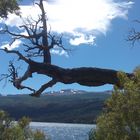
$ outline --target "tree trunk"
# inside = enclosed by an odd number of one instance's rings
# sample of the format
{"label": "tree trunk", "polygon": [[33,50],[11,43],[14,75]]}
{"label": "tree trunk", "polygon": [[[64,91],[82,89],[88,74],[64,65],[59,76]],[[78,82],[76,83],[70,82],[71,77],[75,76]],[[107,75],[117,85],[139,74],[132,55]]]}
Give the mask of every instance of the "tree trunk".
{"label": "tree trunk", "polygon": [[43,59],[44,58],[43,62],[47,64],[51,64],[51,55],[49,50],[47,49],[46,51],[46,48],[43,52],[43,57],[44,55]]}
{"label": "tree trunk", "polygon": [[[118,71],[108,69],[104,69],[92,67],[86,67],[76,68],[68,69],[63,68],[53,65],[40,63],[34,62],[32,60],[31,66],[30,64],[30,69],[32,73],[37,72],[37,73],[45,75],[51,77],[55,79],[59,82],[61,82],[65,84],[68,84],[77,83],[81,85],[90,86],[100,86],[106,84],[120,85],[119,84],[119,80],[117,75]],[[132,74],[127,73],[128,78],[129,77],[131,77],[134,75]]]}

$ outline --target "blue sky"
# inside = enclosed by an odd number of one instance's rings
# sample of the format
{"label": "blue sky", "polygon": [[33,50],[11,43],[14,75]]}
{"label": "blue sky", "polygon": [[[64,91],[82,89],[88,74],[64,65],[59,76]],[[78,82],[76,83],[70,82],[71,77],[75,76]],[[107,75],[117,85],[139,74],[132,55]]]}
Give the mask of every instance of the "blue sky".
{"label": "blue sky", "polygon": [[[139,31],[140,27],[138,23],[134,22],[135,19],[140,19],[140,7],[139,9],[140,2],[139,0],[135,0],[133,5],[131,1],[123,0],[117,0],[119,1],[111,0],[98,0],[98,4],[96,0],[84,0],[81,4],[79,0],[70,0],[66,0],[55,0],[48,6],[49,12],[50,22],[53,31],[59,33],[63,33],[63,45],[74,50],[68,54],[59,50],[54,50],[52,53],[52,63],[66,68],[81,67],[93,67],[106,68],[118,70],[122,70],[126,72],[132,72],[136,66],[140,64],[139,59],[140,61],[140,44],[139,42],[135,44],[135,47],[132,47],[131,43],[126,41],[129,31],[134,27]],[[59,90],[64,89],[70,88],[87,90],[92,91],[101,91],[113,89],[111,85],[107,85],[99,87],[89,87],[81,86],[77,84],[66,85],[59,83],[51,88],[47,89],[47,91]],[[36,89],[49,79],[45,76],[37,76],[35,73],[33,79],[26,80],[25,85],[30,85]],[[10,56],[0,51],[0,56],[2,61],[0,63],[1,68],[0,73],[5,73],[7,70],[9,60],[16,59],[14,55]],[[1,82],[0,93],[7,94],[29,93],[29,91],[23,90],[24,91],[19,91],[13,87],[9,82],[5,88],[3,88],[4,82]],[[0,29],[3,25],[3,23],[7,23],[12,28],[10,29],[16,30],[16,26],[20,23],[12,14],[6,22],[1,20]],[[0,35],[1,46],[7,45],[6,41],[11,39],[8,36]],[[23,10],[30,7],[24,7],[29,5],[28,0],[23,0],[22,4],[24,4]],[[16,45],[17,49],[21,49],[21,41],[14,43],[13,49]],[[24,71],[25,67],[21,61],[18,65],[22,65],[22,71]],[[80,15],[83,11],[84,7],[84,18]],[[66,13],[67,7],[68,5],[71,6]],[[35,12],[31,14],[35,19]],[[64,7],[62,11],[60,11],[60,7]],[[73,9],[73,13],[71,13],[71,8]],[[68,15],[71,20],[67,19]],[[88,2],[87,6],[84,2]],[[93,7],[94,7],[95,11],[92,11]],[[55,6],[55,12],[53,12]],[[60,15],[56,15],[57,12]],[[95,5],[92,7],[91,4]],[[53,20],[56,18],[58,20]],[[99,5],[102,4],[102,7]],[[95,19],[98,18],[98,20]]]}

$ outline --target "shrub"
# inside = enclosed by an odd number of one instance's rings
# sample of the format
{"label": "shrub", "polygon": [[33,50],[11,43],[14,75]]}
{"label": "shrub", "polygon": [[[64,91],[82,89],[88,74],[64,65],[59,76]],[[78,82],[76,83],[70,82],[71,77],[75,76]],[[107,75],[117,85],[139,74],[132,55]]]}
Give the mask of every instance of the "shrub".
{"label": "shrub", "polygon": [[29,126],[30,120],[29,118],[25,117],[21,118],[17,123],[11,119],[7,113],[3,111],[0,111],[0,140],[45,140],[45,136],[43,132],[36,130],[38,131],[32,131]]}
{"label": "shrub", "polygon": [[121,89],[115,86],[111,98],[109,98],[106,102],[106,107],[103,112],[101,116],[98,117],[96,130],[92,130],[92,131],[89,136],[89,140],[140,140],[140,70],[136,69],[134,73],[135,75],[133,78],[129,79],[124,73],[120,72],[118,74],[120,81],[120,83],[123,88]]}

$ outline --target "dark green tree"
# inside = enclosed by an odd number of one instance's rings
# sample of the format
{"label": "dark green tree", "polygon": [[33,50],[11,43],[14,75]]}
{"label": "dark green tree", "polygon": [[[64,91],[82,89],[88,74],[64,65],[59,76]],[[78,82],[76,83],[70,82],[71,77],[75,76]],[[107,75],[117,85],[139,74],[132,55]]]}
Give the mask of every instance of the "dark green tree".
{"label": "dark green tree", "polygon": [[135,78],[131,79],[130,79],[123,73],[122,72],[118,73],[118,76],[120,80],[120,82],[123,88],[121,89],[117,87],[114,87],[114,91],[112,94],[111,98],[106,101],[106,107],[103,114],[97,119],[97,128],[90,133],[90,140],[140,140],[140,72],[139,68],[137,68],[134,73],[135,73]]}
{"label": "dark green tree", "polygon": [[10,13],[14,13],[18,15],[19,15],[19,9],[20,9],[18,4],[19,0],[0,0],[0,17],[5,18],[7,18],[9,12]]}

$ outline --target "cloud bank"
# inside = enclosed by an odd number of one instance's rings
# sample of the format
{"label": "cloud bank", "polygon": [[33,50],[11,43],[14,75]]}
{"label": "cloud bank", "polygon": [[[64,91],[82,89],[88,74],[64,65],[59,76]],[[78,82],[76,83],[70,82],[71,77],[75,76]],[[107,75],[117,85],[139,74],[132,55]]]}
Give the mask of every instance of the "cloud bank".
{"label": "cloud bank", "polygon": [[7,48],[8,50],[12,50],[19,47],[22,42],[21,40],[15,40],[10,46],[8,42],[4,42],[2,46],[0,47],[3,49]]}
{"label": "cloud bank", "polygon": [[[79,45],[84,43],[89,44],[94,44],[95,42],[96,37],[100,34],[106,34],[109,29],[111,25],[112,20],[116,18],[121,18],[126,19],[127,17],[128,12],[129,8],[131,8],[133,4],[134,3],[130,1],[128,2],[118,2],[114,0],[53,0],[55,1],[48,3],[45,0],[44,3],[48,19],[48,24],[51,25],[51,30],[58,33],[66,33],[66,34],[69,38],[70,43],[73,45]],[[20,6],[21,8],[22,16],[24,20],[28,17],[32,17],[33,19],[37,19],[40,12],[40,10],[37,5],[30,5],[26,6]],[[10,14],[8,19],[4,21],[4,20],[0,22],[5,22],[7,25],[12,26],[16,26],[23,25],[23,20],[22,20],[18,17],[16,15]]]}

